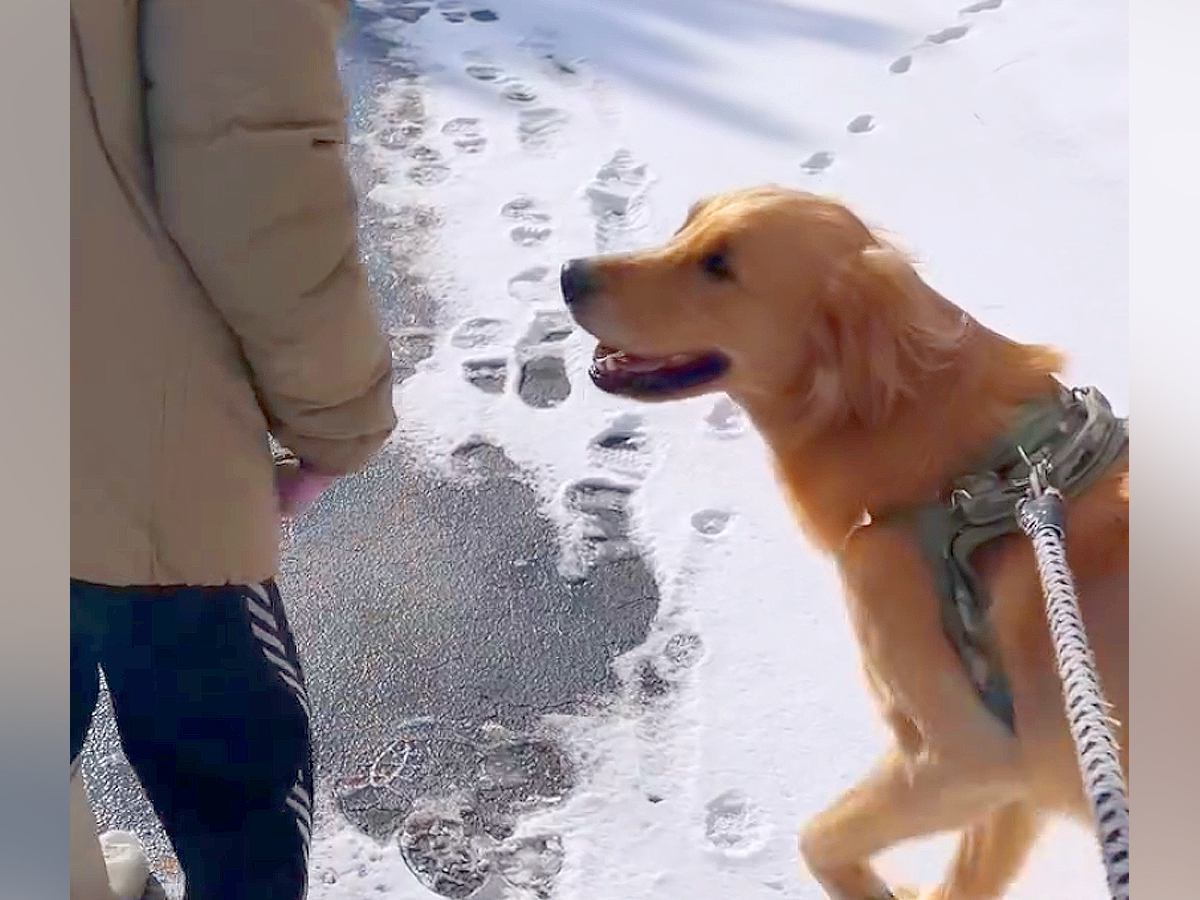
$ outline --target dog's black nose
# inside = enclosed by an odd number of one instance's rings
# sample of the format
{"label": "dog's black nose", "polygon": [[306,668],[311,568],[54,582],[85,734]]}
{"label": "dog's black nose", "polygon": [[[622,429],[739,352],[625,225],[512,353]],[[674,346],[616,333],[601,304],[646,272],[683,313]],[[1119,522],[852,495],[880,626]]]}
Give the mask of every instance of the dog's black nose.
{"label": "dog's black nose", "polygon": [[560,277],[561,292],[566,303],[572,304],[582,301],[595,290],[596,282],[587,261],[582,259],[573,259],[565,263],[562,267]]}

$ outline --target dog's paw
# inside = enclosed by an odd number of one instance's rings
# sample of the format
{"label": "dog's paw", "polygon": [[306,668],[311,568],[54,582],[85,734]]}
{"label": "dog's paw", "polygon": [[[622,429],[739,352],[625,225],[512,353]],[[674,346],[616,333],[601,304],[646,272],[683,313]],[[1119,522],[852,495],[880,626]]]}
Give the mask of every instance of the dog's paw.
{"label": "dog's paw", "polygon": [[910,886],[891,887],[892,896],[893,900],[944,900],[945,895],[941,889],[936,887],[932,888],[922,889]]}

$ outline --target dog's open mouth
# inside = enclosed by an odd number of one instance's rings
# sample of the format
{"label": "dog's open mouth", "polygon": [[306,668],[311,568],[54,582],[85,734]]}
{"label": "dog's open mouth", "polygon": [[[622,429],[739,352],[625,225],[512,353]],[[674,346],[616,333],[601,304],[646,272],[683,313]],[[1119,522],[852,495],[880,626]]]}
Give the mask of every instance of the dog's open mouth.
{"label": "dog's open mouth", "polygon": [[594,383],[604,391],[615,394],[656,395],[678,393],[713,381],[727,371],[730,361],[718,352],[683,353],[662,357],[638,356],[600,343],[595,350],[589,373]]}

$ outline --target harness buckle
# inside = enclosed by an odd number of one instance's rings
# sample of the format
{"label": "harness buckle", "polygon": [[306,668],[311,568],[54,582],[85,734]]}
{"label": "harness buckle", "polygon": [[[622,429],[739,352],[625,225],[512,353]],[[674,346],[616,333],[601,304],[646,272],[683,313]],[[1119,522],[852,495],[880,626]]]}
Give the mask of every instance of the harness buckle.
{"label": "harness buckle", "polygon": [[949,506],[951,510],[961,510],[965,504],[973,499],[972,493],[964,488],[956,488],[951,493]]}
{"label": "harness buckle", "polygon": [[1047,456],[1043,455],[1035,463],[1023,447],[1018,445],[1016,449],[1022,460],[1028,469],[1027,485],[1028,495],[1035,499],[1040,497],[1048,491],[1053,489],[1049,476],[1051,467],[1050,460]]}

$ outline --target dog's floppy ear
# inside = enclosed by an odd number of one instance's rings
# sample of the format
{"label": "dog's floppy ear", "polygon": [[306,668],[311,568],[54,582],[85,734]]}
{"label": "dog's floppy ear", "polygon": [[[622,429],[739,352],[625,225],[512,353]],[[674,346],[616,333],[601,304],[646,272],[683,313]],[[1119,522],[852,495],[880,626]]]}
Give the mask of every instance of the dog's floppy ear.
{"label": "dog's floppy ear", "polygon": [[677,234],[685,229],[716,197],[708,196],[700,199],[693,203],[689,208],[684,221],[676,231]]}
{"label": "dog's floppy ear", "polygon": [[891,414],[898,399],[915,394],[922,376],[947,365],[965,333],[966,317],[948,315],[902,254],[879,242],[851,255],[832,273],[826,298],[819,308],[813,336],[815,357],[810,399],[818,411],[832,418],[851,415],[866,426],[878,426]]}

